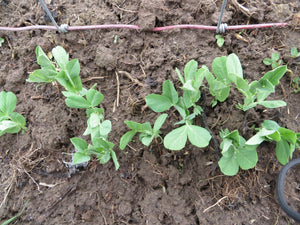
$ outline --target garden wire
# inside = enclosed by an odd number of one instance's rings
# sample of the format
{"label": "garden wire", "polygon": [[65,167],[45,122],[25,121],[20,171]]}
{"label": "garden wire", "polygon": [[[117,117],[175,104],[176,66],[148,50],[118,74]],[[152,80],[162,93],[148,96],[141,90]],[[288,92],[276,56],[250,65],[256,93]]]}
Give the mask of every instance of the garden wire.
{"label": "garden wire", "polygon": [[223,14],[224,13],[227,2],[227,0],[223,0],[222,6],[218,22],[217,27],[216,33],[225,33],[225,32],[227,28],[228,27],[226,23],[222,24],[221,25]]}
{"label": "garden wire", "polygon": [[59,32],[64,33],[65,33],[69,30],[67,30],[68,25],[67,24],[63,24],[60,26],[58,26],[56,22],[51,13],[47,7],[47,6],[44,1],[45,0],[39,0],[45,12],[52,22]]}
{"label": "garden wire", "polygon": [[297,212],[292,209],[288,204],[284,196],[284,183],[286,175],[289,169],[298,164],[300,164],[300,158],[296,159],[295,159],[286,164],[281,170],[279,174],[277,183],[276,192],[278,201],[283,210],[291,217],[295,220],[295,221],[300,222],[300,213]]}

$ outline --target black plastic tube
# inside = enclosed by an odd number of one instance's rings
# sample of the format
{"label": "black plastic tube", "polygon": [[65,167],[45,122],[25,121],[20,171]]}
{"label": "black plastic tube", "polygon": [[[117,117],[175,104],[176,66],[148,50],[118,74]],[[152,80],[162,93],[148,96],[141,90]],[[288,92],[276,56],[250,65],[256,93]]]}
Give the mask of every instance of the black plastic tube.
{"label": "black plastic tube", "polygon": [[282,168],[279,174],[277,183],[276,192],[278,201],[284,211],[292,218],[297,222],[300,222],[300,213],[293,210],[288,204],[285,198],[284,193],[284,183],[286,175],[289,169],[296,165],[296,164],[300,164],[300,158],[299,158],[291,161]]}

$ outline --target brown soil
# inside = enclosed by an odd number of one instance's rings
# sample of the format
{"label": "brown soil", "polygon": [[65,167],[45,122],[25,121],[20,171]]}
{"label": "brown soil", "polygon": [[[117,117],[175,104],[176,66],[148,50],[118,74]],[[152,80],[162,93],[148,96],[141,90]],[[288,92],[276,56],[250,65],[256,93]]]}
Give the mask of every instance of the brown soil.
{"label": "brown soil", "polygon": [[[218,48],[212,31],[192,30],[174,30],[156,33],[147,31],[154,27],[176,24],[197,24],[216,25],[222,2],[218,0],[201,1],[191,0],[182,1],[178,0],[130,0],[85,0],[61,1],[53,0],[49,8],[56,11],[58,24],[81,25],[119,23],[138,24],[144,31],[120,30],[92,30],[62,34],[52,31],[0,32],[0,37],[6,38],[1,48],[0,90],[11,91],[17,95],[18,103],[16,110],[26,117],[28,131],[24,134],[6,134],[0,138],[0,201],[7,199],[0,209],[0,222],[6,221],[17,213],[30,198],[27,208],[18,220],[20,224],[206,224],[296,224],[280,208],[274,196],[277,176],[282,167],[275,157],[274,143],[262,144],[258,149],[259,161],[256,167],[248,171],[240,171],[237,176],[225,177],[216,166],[218,159],[211,144],[209,148],[199,149],[189,145],[181,152],[170,152],[161,145],[162,155],[155,144],[148,148],[137,142],[131,143],[123,152],[117,148],[120,138],[127,130],[123,120],[133,120],[138,122],[153,121],[158,115],[145,107],[144,97],[150,93],[161,93],[162,82],[168,78],[177,83],[176,67],[182,71],[188,60],[195,59],[201,65],[210,66],[215,57],[235,53],[239,56],[247,79],[251,80],[258,79],[271,68],[261,62],[277,50],[288,64],[290,48],[294,46],[300,48],[299,15],[300,4],[298,0],[285,0],[239,1],[253,13],[251,19],[229,2],[224,19],[229,25],[277,22],[289,22],[289,27],[242,31],[242,35],[248,42],[237,39],[233,31],[225,32],[225,46]],[[78,58],[81,65],[81,76],[87,88],[98,82],[98,88],[105,96],[102,106],[105,110],[105,116],[112,121],[113,127],[110,140],[116,144],[115,150],[121,167],[116,172],[112,162],[102,165],[94,158],[88,165],[69,177],[69,170],[63,161],[70,161],[70,155],[74,150],[69,138],[82,135],[86,127],[86,119],[84,110],[69,109],[65,104],[63,95],[51,84],[39,87],[26,81],[30,72],[38,68],[34,52],[37,45],[41,46],[45,52],[50,52],[53,47],[60,45],[67,49],[72,59]],[[291,84],[291,78],[288,73],[282,79],[271,98],[286,100],[287,107],[267,110],[261,106],[250,110],[246,119],[243,112],[236,109],[233,105],[242,100],[240,94],[233,90],[229,99],[214,108],[210,107],[211,96],[206,92],[207,100],[199,103],[207,108],[207,123],[217,137],[220,129],[239,130],[247,140],[253,133],[252,125],[257,127],[265,119],[273,119],[283,126],[298,132],[300,120],[299,111],[300,100],[299,93],[294,93]],[[38,1],[12,0],[0,0],[0,26],[22,26],[34,24],[49,24]],[[176,119],[171,112],[169,118],[162,130],[164,135],[172,128]],[[299,77],[299,65],[289,62],[288,68]],[[115,73],[119,76],[120,102],[119,107],[115,107],[118,86]],[[138,80],[142,85],[133,82],[120,70],[125,71]],[[102,77],[91,81],[85,79],[93,77]],[[295,150],[295,157],[299,157],[299,150]],[[200,118],[196,123],[204,125]],[[113,42],[117,34],[117,43]]]}

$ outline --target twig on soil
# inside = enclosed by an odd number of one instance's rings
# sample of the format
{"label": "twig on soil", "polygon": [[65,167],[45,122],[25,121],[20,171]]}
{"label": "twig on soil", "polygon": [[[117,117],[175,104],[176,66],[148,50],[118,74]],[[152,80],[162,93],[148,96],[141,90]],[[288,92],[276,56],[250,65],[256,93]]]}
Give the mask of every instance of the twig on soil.
{"label": "twig on soil", "polygon": [[52,209],[60,202],[68,195],[76,190],[77,187],[77,183],[75,183],[67,189],[57,200],[48,207],[47,211],[48,211]]}
{"label": "twig on soil", "polygon": [[14,59],[15,53],[14,55],[14,50],[10,42],[8,37],[5,37],[6,40],[12,52],[11,55],[12,53],[12,59]]}
{"label": "twig on soil", "polygon": [[120,86],[119,77],[117,72],[115,72],[116,76],[117,84],[117,98],[116,103],[117,107],[119,107],[119,103],[120,93]]}
{"label": "twig on soil", "polygon": [[113,4],[113,6],[117,7],[119,10],[132,13],[138,13],[138,11],[134,11],[121,8],[116,4]]}
{"label": "twig on soil", "polygon": [[99,76],[101,77],[91,77],[84,79],[82,79],[82,83],[84,83],[88,81],[100,79],[104,79],[107,77],[103,76]]}
{"label": "twig on soil", "polygon": [[237,2],[237,0],[233,0],[231,1],[232,3],[236,8],[237,9],[238,9],[245,15],[249,17],[251,16],[250,10]]}
{"label": "twig on soil", "polygon": [[108,224],[106,219],[101,210],[100,205],[101,200],[98,193],[96,192],[97,197],[98,201],[97,207],[101,214],[101,215],[103,218],[105,225],[107,225]]}
{"label": "twig on soil", "polygon": [[126,76],[133,82],[142,87],[144,86],[142,83],[135,78],[130,75],[131,74],[125,71],[118,71],[119,74],[122,74]]}
{"label": "twig on soil", "polygon": [[210,209],[217,205],[223,200],[227,198],[227,196],[225,196],[220,199],[214,204],[210,206],[204,210],[203,209],[203,213],[204,213]]}
{"label": "twig on soil", "polygon": [[10,181],[11,180],[8,185],[3,189],[5,190],[4,193],[5,191],[4,197],[0,205],[0,208],[4,205],[9,194],[12,187],[12,185],[16,177],[16,172],[14,168],[13,172],[13,176],[10,177]]}

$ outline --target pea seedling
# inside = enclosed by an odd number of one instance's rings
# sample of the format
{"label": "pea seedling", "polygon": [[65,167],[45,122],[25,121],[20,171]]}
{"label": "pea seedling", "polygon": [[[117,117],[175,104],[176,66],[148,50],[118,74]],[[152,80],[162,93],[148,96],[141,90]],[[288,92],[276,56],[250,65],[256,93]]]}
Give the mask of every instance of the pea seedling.
{"label": "pea seedling", "polygon": [[52,54],[58,67],[57,69],[54,63],[49,59],[39,45],[36,49],[37,62],[41,67],[41,69],[35,71],[31,74],[29,76],[28,82],[35,82],[48,83],[56,81],[60,83],[66,90],[61,93],[66,97],[65,102],[68,107],[75,108],[82,108],[86,109],[86,113],[88,118],[87,123],[88,126],[83,135],[91,135],[92,145],[88,145],[85,140],[78,138],[72,138],[71,141],[77,151],[73,156],[73,165],[90,161],[91,155],[95,155],[100,162],[101,163],[107,163],[111,157],[117,170],[119,166],[115,152],[113,150],[114,144],[108,141],[108,135],[111,130],[111,122],[108,120],[104,120],[103,109],[96,107],[100,104],[104,97],[100,92],[95,90],[96,84],[92,86],[89,90],[83,88],[81,80],[79,76],[80,70],[80,65],[78,59],[69,60],[69,56],[65,49],[60,46],[55,47],[52,51]]}
{"label": "pea seedling", "polygon": [[[174,150],[182,150],[186,144],[187,138],[194,145],[201,148],[207,146],[211,138],[210,133],[206,129],[196,125],[193,125],[193,119],[202,112],[202,108],[195,103],[201,98],[200,88],[207,69],[202,68],[198,70],[198,63],[194,60],[189,61],[184,68],[184,78],[176,68],[176,71],[182,84],[183,96],[178,97],[178,94],[173,84],[170,80],[166,80],[163,84],[163,95],[153,94],[146,96],[146,103],[154,112],[162,112],[167,110],[173,106],[178,111],[182,118],[183,119],[174,125],[181,125],[180,127],[175,129],[166,135],[164,139],[164,145],[167,149]],[[192,109],[190,113],[190,109]]]}
{"label": "pea seedling", "polygon": [[291,50],[291,57],[294,58],[300,57],[300,51],[299,53],[296,47],[292,47]]}
{"label": "pea seedling", "polygon": [[167,118],[168,114],[161,114],[156,120],[154,124],[153,128],[152,128],[150,123],[148,122],[142,124],[132,121],[125,121],[125,123],[128,127],[132,129],[132,130],[127,132],[121,137],[120,144],[120,150],[124,150],[127,145],[137,133],[140,133],[139,138],[142,143],[146,146],[149,146],[153,140],[154,139],[161,138],[160,135],[160,129],[164,123],[166,118]]}
{"label": "pea seedling", "polygon": [[223,140],[220,146],[222,150],[222,156],[218,163],[222,172],[226,175],[230,176],[237,175],[240,166],[243,170],[247,170],[254,167],[258,161],[258,157],[256,149],[258,145],[247,145],[245,139],[241,136],[239,134],[237,130],[231,132],[227,129],[220,132],[220,136]]}
{"label": "pea seedling", "polygon": [[21,129],[23,134],[27,129],[26,126],[26,121],[24,117],[20,114],[16,112],[14,112],[15,108],[16,108],[17,98],[14,93],[10,92],[1,91],[0,94],[0,136],[4,135],[6,133],[18,133]]}
{"label": "pea seedling", "polygon": [[280,66],[281,64],[282,66],[282,60],[279,59],[279,53],[276,52],[272,54],[271,58],[265,58],[263,61],[264,64],[267,65],[271,65],[272,67],[272,69],[274,69]]}
{"label": "pea seedling", "polygon": [[261,128],[259,128],[259,130],[256,135],[255,135],[246,142],[247,145],[252,145],[256,146],[263,142],[264,141],[275,141],[276,143],[276,155],[279,162],[284,165],[287,164],[292,157],[296,147],[297,145],[299,148],[300,138],[300,133],[296,133],[293,131],[279,126],[275,121],[270,120],[266,120],[261,124]]}
{"label": "pea seedling", "polygon": [[223,37],[221,36],[223,35],[218,35],[220,34],[216,35],[215,36],[215,37],[217,41],[217,45],[221,48],[224,44],[225,41]]}

